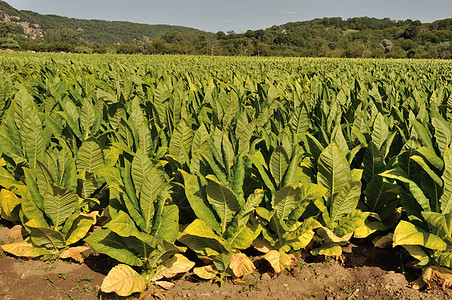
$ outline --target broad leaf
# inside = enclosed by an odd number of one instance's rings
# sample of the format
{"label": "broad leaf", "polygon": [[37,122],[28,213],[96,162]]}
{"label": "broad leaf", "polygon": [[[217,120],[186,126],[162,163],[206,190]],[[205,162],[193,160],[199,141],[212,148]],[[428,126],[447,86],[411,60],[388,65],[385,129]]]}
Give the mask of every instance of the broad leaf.
{"label": "broad leaf", "polygon": [[106,293],[110,293],[114,292],[119,296],[125,297],[130,295],[134,293],[140,293],[144,291],[146,284],[144,278],[129,266],[121,264],[119,264],[112,269],[107,275],[104,279],[101,286],[101,290]]}
{"label": "broad leaf", "polygon": [[451,147],[447,147],[444,152],[444,156],[445,168],[442,178],[444,182],[444,189],[443,194],[440,199],[441,207],[441,212],[444,214],[450,213],[452,210],[452,152],[450,148]]}
{"label": "broad leaf", "polygon": [[416,245],[423,246],[430,249],[442,251],[446,250],[447,244],[439,237],[433,234],[424,231],[414,225],[410,223],[405,221],[401,221],[397,226],[394,233],[393,242],[393,247],[400,245]]}
{"label": "broad leaf", "polygon": [[269,252],[265,254],[263,258],[267,260],[270,264],[275,272],[275,273],[279,273],[283,270],[285,269],[289,269],[292,263],[292,261],[291,257],[287,254],[286,253],[274,250],[270,250]]}
{"label": "broad leaf", "polygon": [[333,196],[340,192],[347,183],[351,181],[351,173],[349,165],[344,155],[335,142],[332,142],[320,155],[318,161],[318,170],[317,179],[319,184],[327,188],[327,192],[325,196],[329,199],[327,204],[329,205]]}
{"label": "broad leaf", "polygon": [[226,232],[226,227],[240,208],[240,206],[236,196],[231,190],[217,182],[213,181],[209,181],[207,188],[207,198],[209,202],[215,210],[220,218],[221,222],[220,228],[222,233]]}
{"label": "broad leaf", "polygon": [[255,267],[251,260],[244,254],[242,253],[236,253],[232,254],[231,259],[229,264],[229,268],[233,271],[234,276],[239,277],[241,277],[250,274],[254,271]]}
{"label": "broad leaf", "polygon": [[83,142],[81,146],[78,151],[76,161],[78,171],[81,172],[84,168],[88,172],[92,173],[104,167],[104,157],[103,152],[98,142],[93,138],[89,138]]}
{"label": "broad leaf", "polygon": [[270,163],[269,168],[270,168],[270,172],[276,184],[276,186],[280,186],[283,180],[285,174],[289,166],[290,161],[288,155],[282,146],[278,146],[273,152],[270,159]]}
{"label": "broad leaf", "polygon": [[52,186],[52,194],[44,195],[44,210],[46,214],[52,221],[53,225],[57,228],[63,224],[70,215],[78,208],[79,204],[78,195],[74,191],[67,189],[63,189],[57,186]]}
{"label": "broad leaf", "polygon": [[361,182],[357,181],[353,181],[346,184],[340,192],[334,198],[331,204],[330,212],[330,216],[331,222],[330,226],[333,227],[335,222],[339,220],[343,216],[349,214],[354,211],[358,204],[359,199],[361,194]]}

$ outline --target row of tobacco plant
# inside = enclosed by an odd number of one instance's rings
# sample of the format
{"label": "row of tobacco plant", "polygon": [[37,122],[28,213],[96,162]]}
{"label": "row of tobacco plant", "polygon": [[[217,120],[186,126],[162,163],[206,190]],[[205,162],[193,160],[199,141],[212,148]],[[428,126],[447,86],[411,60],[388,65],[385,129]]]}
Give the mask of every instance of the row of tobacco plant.
{"label": "row of tobacco plant", "polygon": [[[1,57],[0,86],[0,207],[2,219],[21,223],[29,234],[25,241],[1,246],[4,251],[16,256],[71,258],[81,262],[94,250],[120,261],[103,281],[102,290],[123,296],[143,291],[147,285],[192,270],[200,278],[222,280],[228,276],[239,277],[252,272],[255,267],[243,251],[251,247],[260,251],[276,272],[291,267],[294,252],[304,250],[314,255],[339,256],[351,238],[371,238],[376,246],[403,246],[424,271],[423,281],[439,280],[448,286],[452,263],[452,64],[440,61],[391,61],[315,59],[212,58],[177,56],[95,56],[6,54]],[[192,262],[183,255],[187,251],[193,251],[200,260]]]}

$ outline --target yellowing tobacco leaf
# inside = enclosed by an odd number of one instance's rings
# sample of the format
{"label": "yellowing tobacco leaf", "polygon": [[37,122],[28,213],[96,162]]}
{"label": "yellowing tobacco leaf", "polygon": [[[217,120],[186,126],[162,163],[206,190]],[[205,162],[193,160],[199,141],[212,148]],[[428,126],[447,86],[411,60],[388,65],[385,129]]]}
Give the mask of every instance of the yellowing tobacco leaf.
{"label": "yellowing tobacco leaf", "polygon": [[30,238],[27,238],[27,239],[21,242],[3,245],[1,247],[4,251],[16,256],[21,257],[36,257],[51,253],[51,251],[50,251],[45,248],[36,247],[35,245],[31,243]]}
{"label": "yellowing tobacco leaf", "polygon": [[433,234],[424,231],[418,228],[413,224],[409,222],[405,221],[401,221],[397,226],[394,232],[393,243],[394,247],[398,245],[418,245],[423,246],[430,249],[443,251],[446,250],[447,244],[439,237]]}
{"label": "yellowing tobacco leaf", "polygon": [[180,273],[184,273],[189,271],[190,269],[194,267],[195,263],[191,261],[181,254],[175,254],[173,257],[167,260],[161,265],[157,268],[157,270],[152,279],[152,281],[156,281],[164,277],[167,278],[171,278],[175,276]]}
{"label": "yellowing tobacco leaf", "polygon": [[275,272],[276,273],[280,273],[283,269],[290,268],[292,261],[291,257],[287,254],[283,252],[280,252],[276,250],[270,250],[264,257],[270,264],[273,268]]}
{"label": "yellowing tobacco leaf", "polygon": [[199,277],[207,280],[215,278],[218,273],[218,271],[211,265],[206,265],[208,266],[198,267],[193,269],[193,273]]}
{"label": "yellowing tobacco leaf", "polygon": [[74,247],[67,249],[60,254],[60,258],[64,259],[67,258],[71,258],[80,263],[83,263],[85,259],[86,258],[93,253],[89,247],[81,246],[76,246],[78,247]]}
{"label": "yellowing tobacco leaf", "polygon": [[235,253],[237,254],[232,254],[231,260],[229,266],[233,273],[236,277],[241,277],[248,274],[252,273],[255,268],[254,264],[252,262],[245,254],[241,253]]}
{"label": "yellowing tobacco leaf", "polygon": [[13,211],[20,203],[20,199],[12,192],[6,189],[2,189],[0,192],[0,205],[1,217],[7,220],[12,221],[16,221],[17,219],[18,218],[13,215]]}
{"label": "yellowing tobacco leaf", "polygon": [[316,256],[318,255],[322,255],[336,257],[340,257],[342,254],[342,247],[339,245],[335,243],[328,243],[321,246],[310,251],[312,255]]}
{"label": "yellowing tobacco leaf", "polygon": [[377,231],[382,231],[386,229],[384,224],[382,222],[378,221],[370,221],[366,220],[363,224],[354,231],[354,237],[357,238],[365,238],[373,233]]}
{"label": "yellowing tobacco leaf", "polygon": [[261,238],[258,238],[253,241],[252,246],[257,250],[263,253],[267,253],[271,250],[272,250],[276,249],[266,240]]}
{"label": "yellowing tobacco leaf", "polygon": [[331,230],[326,227],[320,227],[318,231],[319,235],[320,235],[325,239],[330,241],[334,243],[337,243],[347,241],[352,237],[353,233],[354,232],[352,232],[341,237],[336,236]]}
{"label": "yellowing tobacco leaf", "polygon": [[103,281],[101,287],[101,291],[107,293],[113,292],[120,296],[125,297],[137,292],[140,293],[144,291],[146,284],[144,278],[128,265],[120,264],[111,269],[110,271]]}

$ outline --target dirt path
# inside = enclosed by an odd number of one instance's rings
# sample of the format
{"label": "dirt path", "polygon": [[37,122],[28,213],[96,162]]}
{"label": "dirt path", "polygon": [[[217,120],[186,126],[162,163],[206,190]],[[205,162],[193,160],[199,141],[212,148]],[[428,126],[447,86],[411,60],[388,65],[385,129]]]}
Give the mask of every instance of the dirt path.
{"label": "dirt path", "polygon": [[[221,287],[217,284],[199,280],[194,274],[186,274],[172,281],[176,285],[168,291],[158,288],[144,295],[143,299],[248,299],[253,298],[261,300],[270,299],[324,299],[328,300],[341,299],[452,299],[452,289],[420,291],[412,289],[408,284],[419,276],[420,272],[416,270],[403,268],[402,253],[389,249],[376,249],[370,244],[364,243],[344,248],[344,263],[320,257],[308,257],[299,260],[299,265],[291,270],[277,275],[268,271],[272,268],[264,260],[256,258],[254,262],[257,268],[254,273],[243,278],[242,282],[234,284],[231,280],[227,280]],[[112,260],[104,256],[89,257],[84,265],[65,261],[26,260],[10,257],[0,252],[0,300],[55,299],[117,299],[112,295],[100,295],[99,291],[103,278],[114,265]],[[140,298],[136,296],[128,299]]]}

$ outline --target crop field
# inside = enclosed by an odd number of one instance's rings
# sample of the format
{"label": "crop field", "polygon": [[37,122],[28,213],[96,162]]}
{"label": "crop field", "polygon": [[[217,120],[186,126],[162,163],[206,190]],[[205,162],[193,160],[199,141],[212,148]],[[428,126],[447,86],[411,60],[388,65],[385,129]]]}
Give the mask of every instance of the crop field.
{"label": "crop field", "polygon": [[[49,261],[67,260],[80,263],[101,259],[112,264],[100,285],[100,295],[136,296],[158,288],[169,289],[182,277],[218,283],[218,287],[232,283],[241,284],[254,274],[286,274],[319,259],[350,266],[360,255],[346,256],[352,245],[364,245],[373,251],[387,251],[398,258],[390,269],[403,274],[410,268],[416,277],[410,279],[414,298],[441,287],[447,299],[452,279],[452,62],[437,60],[363,60],[289,58],[162,56],[142,56],[2,53],[0,57],[0,221],[4,228],[19,224],[23,234],[19,240],[2,241],[3,256]],[[357,297],[358,287],[345,293],[350,297]]]}

